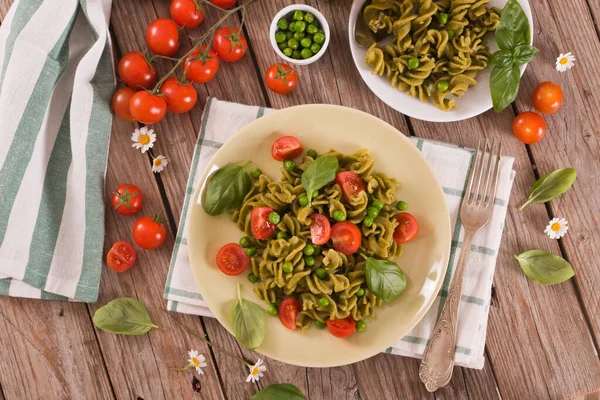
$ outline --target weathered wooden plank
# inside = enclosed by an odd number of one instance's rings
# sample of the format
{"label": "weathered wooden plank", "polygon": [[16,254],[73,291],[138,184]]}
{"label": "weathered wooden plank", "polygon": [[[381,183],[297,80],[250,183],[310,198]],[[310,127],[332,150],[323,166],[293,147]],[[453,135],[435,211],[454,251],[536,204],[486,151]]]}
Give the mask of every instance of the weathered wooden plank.
{"label": "weathered wooden plank", "polygon": [[15,0],[0,0],[0,25],[4,19],[10,8],[10,7],[14,1]]}
{"label": "weathered wooden plank", "polygon": [[484,367],[481,371],[466,369],[462,369],[463,376],[465,381],[466,389],[470,400],[486,399],[493,400],[495,399],[500,400],[501,398],[496,384],[496,380],[491,367],[489,359],[486,353],[486,359]]}

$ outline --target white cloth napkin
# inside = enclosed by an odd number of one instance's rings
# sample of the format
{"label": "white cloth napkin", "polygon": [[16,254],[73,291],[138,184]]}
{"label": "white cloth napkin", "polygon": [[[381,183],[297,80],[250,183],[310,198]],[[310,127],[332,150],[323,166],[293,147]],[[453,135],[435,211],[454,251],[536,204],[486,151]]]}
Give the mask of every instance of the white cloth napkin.
{"label": "white cloth napkin", "polygon": [[[169,310],[211,317],[213,316],[195,285],[189,262],[187,243],[188,228],[186,223],[190,199],[205,168],[219,147],[246,124],[274,110],[231,103],[210,98],[205,109],[200,133],[194,154],[178,233],[172,257],[165,293]],[[463,286],[456,353],[456,363],[461,366],[478,369],[484,368],[484,349],[494,270],[507,210],[508,201],[514,178],[513,163],[515,158],[502,156],[497,195],[491,221],[476,237],[472,246]],[[459,209],[474,151],[450,145],[416,138],[411,138],[436,172],[444,191],[451,218],[453,235],[449,266],[441,291],[425,317],[410,333],[385,351],[393,354],[421,358],[438,316],[443,306],[455,267],[462,249],[463,231],[459,216]]]}

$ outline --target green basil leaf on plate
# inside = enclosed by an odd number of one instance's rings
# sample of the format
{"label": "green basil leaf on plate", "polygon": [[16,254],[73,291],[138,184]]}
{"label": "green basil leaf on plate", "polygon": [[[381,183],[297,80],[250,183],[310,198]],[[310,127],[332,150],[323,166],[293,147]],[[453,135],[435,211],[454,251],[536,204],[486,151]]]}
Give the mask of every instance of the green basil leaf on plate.
{"label": "green basil leaf on plate", "polygon": [[384,301],[389,302],[393,300],[405,290],[407,285],[406,279],[402,270],[395,262],[387,260],[383,260],[367,257],[365,267],[365,275],[368,288],[373,293]]}
{"label": "green basil leaf on plate", "polygon": [[521,44],[516,46],[513,52],[513,58],[515,63],[519,64],[525,64],[530,62],[537,56],[538,52],[537,48],[528,44]]}
{"label": "green basil leaf on plate", "polygon": [[511,52],[507,50],[499,50],[492,54],[491,59],[491,63],[495,66],[504,68],[511,67],[513,63],[513,56]]}
{"label": "green basil leaf on plate", "polygon": [[529,203],[544,203],[553,199],[566,192],[573,184],[577,176],[576,170],[572,168],[560,168],[549,174],[543,176],[534,183],[529,198],[519,209],[520,210],[524,209]]}
{"label": "green basil leaf on plate", "polygon": [[241,297],[241,285],[238,285],[238,299],[233,310],[233,327],[234,335],[237,341],[249,349],[256,349],[262,344],[265,338],[267,330],[266,325],[266,311],[258,305]]}
{"label": "green basil leaf on plate", "polygon": [[295,386],[291,384],[273,384],[263,389],[250,397],[250,400],[306,400],[306,398],[299,389]]}
{"label": "green basil leaf on plate", "polygon": [[110,333],[128,335],[141,335],[146,334],[151,328],[159,328],[152,321],[150,316],[144,304],[135,299],[127,297],[122,297],[111,301],[104,306],[100,308],[94,313],[93,320],[94,325],[102,330]]}
{"label": "green basil leaf on plate", "polygon": [[522,8],[517,0],[509,0],[502,11],[499,24],[495,34],[496,41],[500,49],[512,51],[519,44],[530,44],[530,31],[529,22]]}
{"label": "green basil leaf on plate", "polygon": [[241,166],[231,165],[217,170],[210,179],[206,189],[203,204],[204,210],[210,215],[218,215],[229,212],[241,207],[244,199],[250,190],[252,182],[249,175],[245,169],[246,165]]}
{"label": "green basil leaf on plate", "polygon": [[571,265],[563,258],[543,250],[530,250],[515,256],[521,268],[528,278],[542,285],[552,285],[564,282],[574,276],[575,273]]}
{"label": "green basil leaf on plate", "polygon": [[302,184],[306,191],[309,203],[311,203],[313,191],[320,189],[335,179],[339,166],[337,158],[331,155],[324,155],[313,161],[303,173],[301,178],[302,180]]}
{"label": "green basil leaf on plate", "polygon": [[490,78],[490,89],[494,110],[498,112],[502,111],[516,99],[518,93],[520,82],[520,72],[519,67],[515,64],[513,64],[509,67],[499,67],[495,65],[492,68]]}

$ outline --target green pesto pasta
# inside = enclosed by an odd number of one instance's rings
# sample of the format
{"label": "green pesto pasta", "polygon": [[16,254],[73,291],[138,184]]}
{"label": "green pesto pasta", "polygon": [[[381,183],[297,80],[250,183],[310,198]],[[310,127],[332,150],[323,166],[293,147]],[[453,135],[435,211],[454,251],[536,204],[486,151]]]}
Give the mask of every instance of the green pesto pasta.
{"label": "green pesto pasta", "polygon": [[363,16],[369,28],[375,32],[384,31],[393,37],[392,42],[384,46],[372,45],[367,51],[366,60],[373,73],[385,77],[392,86],[424,102],[430,102],[444,111],[449,111],[457,107],[455,99],[463,96],[470,87],[475,86],[477,73],[488,66],[490,55],[489,50],[485,43],[486,34],[496,29],[499,23],[501,10],[487,7],[489,0],[373,0],[371,5],[366,7]]}

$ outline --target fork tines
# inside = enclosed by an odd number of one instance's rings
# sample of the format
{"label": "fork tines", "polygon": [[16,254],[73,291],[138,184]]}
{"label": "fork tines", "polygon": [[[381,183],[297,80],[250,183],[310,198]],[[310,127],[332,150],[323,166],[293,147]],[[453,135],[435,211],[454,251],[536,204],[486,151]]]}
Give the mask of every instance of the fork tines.
{"label": "fork tines", "polygon": [[502,148],[501,142],[494,139],[488,149],[488,141],[486,137],[483,144],[483,148],[481,148],[481,140],[479,140],[472,165],[465,194],[465,200],[469,206],[481,206],[485,208],[494,203],[494,199],[496,191],[501,152]]}

